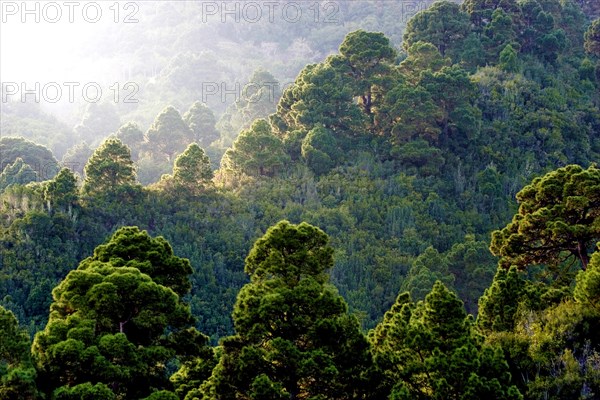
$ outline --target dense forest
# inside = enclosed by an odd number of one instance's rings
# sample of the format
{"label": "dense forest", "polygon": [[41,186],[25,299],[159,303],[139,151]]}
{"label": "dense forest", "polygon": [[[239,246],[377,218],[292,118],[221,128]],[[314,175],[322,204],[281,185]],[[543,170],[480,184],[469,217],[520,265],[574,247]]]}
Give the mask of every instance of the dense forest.
{"label": "dense forest", "polygon": [[[337,3],[337,24],[260,23],[228,30],[217,23],[198,24],[200,2],[161,2],[147,13],[157,25],[148,33],[135,26],[115,29],[113,35],[129,44],[112,57],[123,62],[125,52],[137,47],[148,63],[131,65],[131,75],[142,82],[147,67],[160,70],[143,93],[154,100],[133,105],[89,103],[73,128],[34,103],[3,103],[0,180],[0,399],[149,399],[153,400],[234,399],[600,399],[600,168],[600,24],[598,3],[566,0],[480,0],[421,2],[427,7],[407,12],[405,2],[372,1]],[[253,92],[232,102],[204,101],[199,82],[219,82],[242,75]],[[196,34],[214,39],[215,48],[194,48]]]}

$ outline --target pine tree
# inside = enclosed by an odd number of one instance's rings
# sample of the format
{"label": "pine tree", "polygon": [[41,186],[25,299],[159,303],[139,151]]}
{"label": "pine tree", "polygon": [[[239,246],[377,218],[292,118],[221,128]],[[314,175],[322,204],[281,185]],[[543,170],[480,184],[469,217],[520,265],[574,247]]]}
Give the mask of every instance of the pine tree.
{"label": "pine tree", "polygon": [[17,158],[14,163],[8,164],[0,174],[0,191],[2,191],[11,185],[17,184],[18,185],[24,185],[30,182],[36,182],[38,179],[38,174],[27,164],[21,158]]}
{"label": "pine tree", "polygon": [[47,203],[47,207],[51,210],[58,210],[66,213],[70,213],[78,198],[78,194],[77,179],[71,170],[67,168],[63,168],[54,179],[49,182],[44,189],[44,199]]}
{"label": "pine tree", "polygon": [[589,264],[589,268],[585,271],[580,271],[577,276],[574,294],[575,299],[580,303],[585,305],[595,312],[600,314],[600,250],[597,250],[592,256]]}
{"label": "pine tree", "polygon": [[190,143],[194,142],[194,133],[183,119],[178,111],[174,107],[170,106],[162,111],[156,118],[151,126],[146,133],[149,148],[151,152],[162,153],[171,162],[173,162],[175,155],[183,151]]}
{"label": "pine tree", "polygon": [[508,331],[512,331],[515,328],[518,317],[519,306],[522,301],[525,293],[526,283],[523,273],[518,271],[517,267],[512,267],[508,270],[499,267],[490,287],[486,289],[479,301],[479,305],[477,321],[479,327],[484,333]]}
{"label": "pine tree", "polygon": [[501,69],[507,72],[515,73],[519,71],[519,67],[518,62],[517,53],[509,43],[500,53],[499,60],[499,65]]}
{"label": "pine tree", "polygon": [[[167,363],[175,359],[185,362],[211,352],[206,349],[208,339],[194,328],[189,306],[181,299],[190,289],[189,275],[192,271],[188,260],[175,256],[169,244],[162,237],[154,238],[135,227],[126,227],[117,231],[107,243],[97,247],[93,256],[84,260],[54,289],[50,317],[45,329],[36,335],[33,346],[33,353],[40,376],[39,385],[46,395],[69,399],[84,393],[90,397],[94,393],[112,392],[116,398],[142,398],[157,390],[172,388],[167,375]],[[94,388],[88,382],[99,383]]]}
{"label": "pine tree", "polygon": [[192,143],[187,148],[175,161],[173,173],[173,177],[177,185],[180,185],[193,192],[197,191],[210,183],[213,176],[209,158],[205,153],[203,149],[199,147],[196,143]]}
{"label": "pine tree", "polygon": [[500,265],[505,268],[514,265],[521,269],[534,265],[545,264],[559,274],[569,273],[570,268],[579,261],[582,269],[587,267],[591,247],[600,237],[600,228],[598,222],[600,215],[600,170],[593,165],[586,169],[576,165],[570,165],[551,172],[542,177],[535,178],[532,183],[523,188],[517,195],[517,199],[520,204],[519,211],[505,228],[493,232],[490,249],[496,256],[501,256]]}
{"label": "pine tree", "polygon": [[30,355],[30,340],[28,335],[24,330],[20,328],[17,319],[13,313],[0,306],[0,399],[5,400],[29,400],[36,399],[38,395],[35,380],[36,376],[36,372],[33,366]]}
{"label": "pine tree", "polygon": [[433,4],[430,8],[415,15],[408,23],[404,34],[403,45],[406,50],[419,41],[427,42],[432,44],[437,47],[443,57],[449,56],[455,61],[459,61],[459,55],[463,43],[470,31],[469,15],[461,10],[459,5],[446,1],[440,1]]}
{"label": "pine tree", "polygon": [[245,270],[252,280],[240,290],[233,314],[236,335],[223,340],[221,358],[211,377],[203,387],[204,399],[298,399],[302,398],[325,399],[359,399],[365,396],[362,374],[368,366],[367,343],[359,328],[357,320],[347,314],[347,305],[328,280],[328,272],[333,265],[333,250],[328,244],[328,236],[317,228],[308,224],[293,225],[286,221],[282,221],[268,230],[266,234],[256,242],[246,260]]}
{"label": "pine tree", "polygon": [[133,160],[137,160],[144,143],[144,134],[140,128],[136,123],[132,122],[128,122],[120,127],[115,134],[116,138],[117,138],[130,149]]}
{"label": "pine tree", "polygon": [[391,399],[496,399],[523,399],[518,390],[510,384],[510,376],[506,362],[500,350],[483,344],[474,331],[472,317],[467,315],[460,300],[438,280],[424,300],[415,305],[408,294],[400,294],[391,310],[385,316],[383,320],[370,335],[375,364],[375,377],[382,377],[378,390],[380,398],[387,397]]}
{"label": "pine tree", "polygon": [[231,148],[226,151],[221,163],[221,169],[233,172],[234,174],[241,173],[251,176],[272,176],[286,164],[287,156],[284,152],[282,141],[273,134],[271,127],[266,120],[256,120],[250,128],[241,132]]}
{"label": "pine tree", "polygon": [[600,57],[600,17],[591,24],[585,34],[585,50],[589,53],[596,56],[596,57]]}
{"label": "pine tree", "polygon": [[364,113],[374,123],[375,114],[382,101],[381,90],[391,82],[388,78],[392,72],[392,64],[396,55],[395,49],[390,45],[389,40],[383,33],[358,30],[348,34],[340,46],[340,57],[332,58],[330,62],[344,74],[349,75],[353,81],[352,86]]}
{"label": "pine tree", "polygon": [[85,179],[82,188],[82,192],[87,195],[107,195],[115,192],[121,187],[132,186],[136,183],[135,167],[131,157],[130,151],[119,139],[113,138],[109,138],[102,143],[95,151],[89,160],[85,167]]}
{"label": "pine tree", "polygon": [[337,145],[335,138],[329,130],[321,127],[317,127],[308,132],[308,133],[302,142],[301,153],[308,166],[318,175],[324,174],[334,167],[340,156],[340,151]]}
{"label": "pine tree", "polygon": [[183,116],[183,119],[193,132],[195,142],[204,148],[206,148],[211,145],[214,141],[219,139],[220,136],[215,127],[216,121],[214,114],[210,108],[205,104],[197,101],[190,108]]}

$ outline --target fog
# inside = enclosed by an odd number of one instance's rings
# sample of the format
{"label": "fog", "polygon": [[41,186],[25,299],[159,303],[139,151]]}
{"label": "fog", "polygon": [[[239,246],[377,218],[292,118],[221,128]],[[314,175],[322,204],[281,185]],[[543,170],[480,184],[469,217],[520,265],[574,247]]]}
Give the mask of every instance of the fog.
{"label": "fog", "polygon": [[[2,135],[24,136],[48,146],[60,158],[65,149],[85,140],[96,144],[112,132],[100,129],[97,137],[83,138],[75,127],[84,123],[90,104],[104,104],[116,113],[121,124],[131,121],[137,122],[145,131],[164,107],[171,105],[183,113],[196,101],[206,102],[219,120],[238,101],[245,96],[245,88],[254,72],[264,70],[272,74],[275,82],[267,82],[279,92],[290,85],[304,65],[323,61],[328,54],[334,53],[346,34],[359,28],[385,32],[399,49],[404,25],[412,15],[428,6],[431,1],[414,1],[390,2],[373,1],[349,2],[324,1],[304,2],[300,1],[256,2],[230,1],[146,1],[2,2],[2,20],[0,35],[0,79],[2,83],[2,121],[0,128]],[[221,121],[221,133],[230,142],[238,133],[239,126],[232,127]],[[278,98],[272,95],[271,104],[264,107],[263,117],[275,111]]]}

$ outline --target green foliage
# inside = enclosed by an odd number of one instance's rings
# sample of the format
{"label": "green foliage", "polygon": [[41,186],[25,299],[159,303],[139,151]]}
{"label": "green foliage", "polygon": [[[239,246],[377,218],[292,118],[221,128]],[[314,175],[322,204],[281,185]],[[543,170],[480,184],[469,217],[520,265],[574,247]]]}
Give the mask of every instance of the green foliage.
{"label": "green foliage", "polygon": [[255,177],[266,176],[272,176],[285,165],[287,157],[283,150],[283,144],[280,139],[273,134],[269,123],[265,120],[258,120],[247,130],[242,131],[230,149],[226,152],[222,161],[222,169],[238,174],[240,173]]}
{"label": "green foliage", "polygon": [[268,230],[266,234],[256,242],[246,259],[245,271],[250,274],[251,282],[243,287],[239,294],[233,313],[236,335],[223,340],[221,358],[211,377],[203,387],[204,398],[320,398],[337,399],[364,398],[366,388],[362,385],[361,372],[368,366],[367,343],[358,326],[357,320],[348,315],[345,302],[328,282],[328,272],[333,265],[333,250],[328,244],[328,236],[317,228],[308,224],[293,225],[283,220]]}
{"label": "green foliage", "polygon": [[594,21],[589,27],[585,33],[585,41],[584,46],[586,51],[591,54],[597,56],[595,57],[600,57],[600,18]]}
{"label": "green foliage", "polygon": [[148,148],[151,153],[162,154],[170,161],[174,160],[176,154],[181,153],[190,143],[194,142],[194,132],[182,118],[178,111],[172,106],[168,106],[156,117],[152,125],[146,133],[148,144]]}
{"label": "green foliage", "polygon": [[340,46],[339,51],[348,63],[352,70],[353,78],[357,80],[359,84],[364,84],[375,78],[379,74],[385,71],[384,67],[386,62],[392,61],[396,55],[394,50],[390,45],[389,39],[383,33],[377,32],[366,32],[362,30],[358,30],[347,34]]}
{"label": "green foliage", "polygon": [[585,269],[589,261],[590,246],[600,238],[600,232],[598,224],[600,172],[594,165],[586,169],[576,165],[571,165],[556,170],[534,180],[517,194],[517,199],[520,203],[519,212],[505,228],[492,234],[491,252],[501,257],[500,264],[506,268],[513,264],[522,269],[533,264],[545,264],[552,268],[558,268],[565,262],[567,270],[577,261],[581,262],[581,267]]}
{"label": "green foliage", "polygon": [[212,184],[213,173],[211,167],[210,161],[203,149],[199,147],[196,143],[191,143],[184,152],[177,157],[174,164],[173,175],[162,176],[163,181],[173,181],[176,188],[183,189],[182,193],[186,193],[196,195],[204,190]]}
{"label": "green foliage", "polygon": [[576,279],[576,284],[574,292],[574,297],[579,303],[584,304],[591,309],[597,312],[600,312],[600,252],[597,251],[593,253],[587,270],[579,272]]}
{"label": "green foliage", "polygon": [[183,119],[193,132],[194,136],[194,141],[204,148],[210,146],[215,140],[219,139],[219,134],[215,127],[216,121],[214,114],[210,108],[205,104],[197,101],[190,108],[183,116]]}
{"label": "green foliage", "polygon": [[339,58],[330,57],[325,63],[310,65],[304,68],[297,77],[294,85],[285,90],[277,108],[277,112],[273,119],[273,124],[277,133],[285,138],[286,133],[296,130],[307,132],[317,126],[322,126],[336,133],[350,134],[360,131],[365,122],[364,117],[358,105],[353,102],[355,93],[348,84],[349,79],[338,66]]}
{"label": "green foliage", "polygon": [[520,303],[522,302],[526,284],[523,274],[514,266],[507,270],[499,267],[490,287],[486,289],[479,301],[479,307],[477,321],[479,328],[485,333],[507,331],[512,331],[515,327],[519,317],[518,313]]}
{"label": "green foliage", "polygon": [[[132,379],[145,391],[131,397],[231,398],[233,392],[246,398],[290,398],[298,387],[314,398],[388,397],[397,398],[459,398],[519,398],[512,384],[530,398],[593,397],[598,393],[594,261],[576,286],[568,252],[549,254],[543,266],[528,265],[527,252],[511,255],[523,261],[522,270],[502,267],[480,303],[477,327],[486,338],[473,334],[474,325],[446,291],[435,288],[439,300],[414,304],[407,298],[392,306],[400,287],[421,298],[438,279],[455,289],[470,313],[477,313],[477,299],[492,280],[497,261],[487,252],[489,232],[507,224],[516,211],[515,194],[534,177],[571,163],[586,165],[598,159],[600,118],[594,54],[584,58],[582,14],[568,1],[467,0],[459,10],[454,4],[440,3],[416,19],[404,52],[397,57],[391,43],[399,43],[403,2],[366,2],[340,2],[340,18],[355,22],[307,28],[303,24],[269,25],[280,37],[275,43],[264,44],[265,24],[254,24],[251,32],[240,24],[230,31],[210,25],[178,25],[176,35],[166,22],[200,10],[190,3],[182,14],[175,4],[160,4],[156,29],[173,33],[168,47],[194,42],[194,35],[229,31],[238,59],[254,44],[264,45],[248,65],[267,56],[276,76],[287,78],[309,59],[318,64],[308,65],[286,91],[270,121],[252,121],[273,112],[269,72],[257,71],[249,88],[218,122],[222,140],[203,148],[215,163],[242,126],[246,129],[224,158],[212,189],[204,190],[210,169],[201,148],[193,146],[176,158],[199,135],[194,126],[213,123],[208,109],[194,104],[182,123],[165,117],[154,127],[165,134],[133,144],[141,131],[137,128],[116,133],[130,143],[143,185],[174,169],[174,174],[149,187],[134,186],[135,177],[120,185],[98,177],[93,196],[72,197],[73,178],[65,173],[49,182],[10,186],[0,196],[0,303],[14,312],[32,334],[45,325],[51,290],[83,258],[122,225],[137,225],[172,242],[174,253],[189,258],[195,270],[166,256],[144,256],[138,247],[154,254],[171,254],[165,246],[143,239],[141,231],[119,231],[119,244],[98,259],[89,261],[65,280],[76,287],[83,281],[98,289],[66,292],[46,329],[52,360],[39,376],[45,395],[52,396],[50,374],[66,395],[87,382],[122,392]],[[235,315],[236,334],[215,351],[186,343],[206,340],[193,331],[164,344],[177,329],[168,326],[156,340],[157,332],[183,311],[180,295],[185,295],[198,328],[210,334],[213,342],[233,333],[231,311],[240,287],[249,281],[240,267],[252,244],[269,226],[282,219],[321,226],[329,233],[336,257],[319,257],[348,306],[310,261],[298,272],[281,249],[268,253],[239,297]],[[203,47],[201,55],[190,52],[173,57],[154,84],[156,99],[174,97],[179,108],[198,99],[198,73],[206,81],[221,81],[234,72],[222,57]],[[560,181],[532,194],[531,204],[555,190],[574,190],[551,225],[529,235],[542,244],[568,234],[590,233],[596,225],[596,184],[583,178],[572,184]],[[379,352],[367,386],[364,341],[346,307],[369,329],[390,306],[405,311],[380,339],[396,350]],[[559,225],[577,208],[589,210],[585,228]],[[154,103],[135,108],[136,120],[145,121],[159,110]],[[375,30],[393,30],[393,36],[359,30],[342,39],[344,29],[359,29],[356,19]],[[123,307],[138,307],[144,315],[121,326]],[[129,168],[132,159],[126,155],[114,164],[116,170]],[[169,120],[188,134],[170,136]],[[72,150],[77,159],[88,160],[83,145]],[[226,105],[213,100],[209,106],[220,112]],[[318,63],[323,54],[330,54],[342,42],[339,52]],[[176,94],[165,90],[167,81],[176,86]],[[589,236],[587,253],[599,238]],[[14,376],[34,379],[28,370]],[[439,334],[456,336],[446,344]],[[172,53],[163,46],[160,60]],[[131,289],[114,293],[121,283]],[[517,235],[533,227],[524,223]]]}
{"label": "green foliage", "polygon": [[[407,172],[425,176],[434,175],[438,174],[445,161],[442,154],[442,151],[437,148],[432,146],[425,140],[421,139],[416,139],[394,149],[393,152],[400,164]],[[406,127],[405,123],[400,126]]]}
{"label": "green foliage", "polygon": [[445,255],[448,265],[449,270],[454,278],[454,282],[453,286],[460,295],[460,299],[464,301],[467,312],[479,315],[480,310],[477,306],[478,301],[492,281],[497,264],[497,259],[488,251],[488,242],[476,240],[474,235],[470,234],[465,236],[464,241],[454,244],[452,247]]}
{"label": "green foliage", "polygon": [[[305,220],[327,228],[338,251],[332,277],[354,311],[364,313],[364,327],[373,326],[383,311],[390,306],[417,256],[431,245],[447,258],[449,249],[471,232],[479,239],[486,237],[488,231],[504,225],[514,212],[513,195],[533,176],[566,162],[587,163],[597,155],[593,132],[599,124],[595,113],[593,83],[573,78],[572,67],[581,65],[575,49],[569,64],[560,59],[552,71],[529,53],[522,52],[519,34],[514,41],[522,73],[507,73],[494,66],[499,54],[489,55],[502,37],[514,38],[505,21],[516,18],[512,6],[504,1],[490,30],[474,27],[465,41],[479,40],[488,66],[471,75],[475,67],[464,63],[467,53],[461,53],[459,66],[453,65],[430,43],[418,42],[410,46],[408,56],[395,68],[383,36],[362,31],[350,36],[342,53],[306,69],[280,102],[280,109],[263,128],[281,141],[258,154],[256,149],[238,153],[240,163],[253,167],[246,171],[221,169],[216,175],[217,190],[194,193],[194,202],[169,179],[148,189],[124,185],[101,201],[97,195],[92,203],[84,197],[73,214],[44,216],[48,212],[39,187],[13,188],[3,198],[5,248],[0,249],[8,266],[7,279],[0,284],[14,297],[4,303],[18,314],[32,332],[44,323],[50,288],[66,275],[66,271],[120,225],[133,224],[169,238],[179,252],[193,259],[196,267],[191,305],[214,340],[232,331],[228,315],[238,289],[245,281],[238,265],[260,230],[282,218]],[[457,290],[470,312],[476,312],[476,299],[490,279],[494,268],[478,268],[464,259],[450,268]],[[148,184],[173,168],[166,154],[152,154],[146,142],[138,160],[140,180]],[[560,11],[573,18],[573,31],[564,30],[571,39],[581,22],[567,9],[548,3],[546,7],[562,30],[566,29]],[[375,95],[377,106],[368,114],[358,97],[367,90]],[[260,176],[257,170],[263,160],[275,166]],[[488,1],[489,22],[500,3]],[[363,51],[372,40],[376,52]],[[377,68],[369,70],[368,62],[377,63]],[[260,83],[270,78],[257,74]],[[27,212],[38,212],[25,220]],[[458,265],[470,265],[464,272]],[[572,41],[574,49],[583,46]]]}
{"label": "green foliage", "polygon": [[150,396],[149,396],[144,400],[179,400],[179,397],[172,392],[164,390],[160,391],[153,392]]}
{"label": "green foliage", "polygon": [[584,58],[586,59],[583,59],[579,68],[579,70],[580,76],[582,80],[586,80],[586,79],[592,82],[596,79],[595,74],[595,70],[594,65],[590,59],[588,58]]}
{"label": "green foliage", "polygon": [[[165,364],[175,358],[185,360],[205,354],[207,338],[191,326],[193,322],[189,307],[179,296],[188,293],[191,268],[187,260],[174,256],[170,245],[162,238],[153,238],[136,228],[126,227],[116,232],[108,243],[97,248],[93,256],[86,259],[53,290],[54,301],[47,327],[34,338],[33,353],[40,376],[39,385],[47,393],[57,393],[64,396],[89,396],[96,392],[104,394],[107,388],[118,397],[140,397],[150,394],[151,388],[170,388]],[[99,387],[81,386],[89,381],[104,383]]]}
{"label": "green foliage", "polygon": [[406,48],[408,56],[402,62],[399,67],[402,74],[408,77],[409,82],[415,84],[419,81],[421,71],[427,70],[436,71],[440,70],[443,66],[449,66],[451,62],[448,58],[444,58],[437,47],[430,43],[425,41],[417,41]]}
{"label": "green foliage", "polygon": [[108,138],[94,152],[85,167],[85,178],[82,188],[82,192],[87,195],[102,195],[114,194],[120,187],[131,186],[135,185],[136,180],[135,167],[131,157],[130,150],[118,139],[112,139]]}
{"label": "green foliage", "polygon": [[[484,38],[490,59],[495,59],[499,53],[500,57],[499,60],[501,66],[507,64],[507,56],[509,59],[516,58],[516,52],[514,55],[510,54],[510,50],[502,54],[506,49],[512,49],[512,53],[516,50],[512,46],[519,47],[517,42],[515,28],[513,24],[513,19],[510,13],[505,12],[504,8],[496,8],[492,14],[490,23],[484,27]],[[510,60],[509,64],[513,65],[513,60]]]}
{"label": "green foliage", "polygon": [[[442,118],[442,112],[436,107],[430,92],[421,86],[403,85],[398,85],[388,93],[386,99],[387,111],[391,119],[391,127],[392,143],[396,145],[393,149],[395,153],[401,154],[404,163],[409,165],[413,164],[411,154],[418,153],[418,147],[429,147],[428,143],[437,143],[440,133],[440,129],[436,121]],[[423,150],[425,154],[432,153],[432,157],[425,157],[429,159],[435,158],[436,148],[430,148],[431,151]],[[424,163],[417,161],[417,166]],[[406,146],[399,147],[406,142]]]}
{"label": "green foliage", "polygon": [[196,358],[186,361],[176,373],[172,375],[170,379],[175,387],[175,392],[179,399],[192,400],[195,398],[201,398],[202,395],[200,389],[201,385],[209,378],[218,360],[211,349],[206,348],[204,352]]}
{"label": "green foliage", "polygon": [[30,339],[26,332],[19,327],[18,322],[13,313],[0,306],[0,399],[28,400],[37,398],[37,390],[35,382],[36,374],[32,364],[29,351],[30,345]]}
{"label": "green foliage", "polygon": [[462,9],[469,13],[471,20],[478,28],[485,24],[486,21],[490,21],[493,13],[499,10],[510,12],[513,12],[518,9],[516,0],[466,0],[462,5]]}
{"label": "green foliage", "polygon": [[63,168],[56,176],[53,180],[49,181],[45,187],[43,196],[49,210],[58,210],[66,213],[70,213],[78,198],[78,193],[77,178],[69,168]]}
{"label": "green foliage", "polygon": [[529,350],[533,360],[538,369],[536,376],[528,386],[528,397],[533,399],[552,398],[561,399],[584,398],[593,398],[600,388],[600,375],[597,368],[599,354],[598,349],[598,341],[594,339],[593,332],[597,329],[599,321],[597,316],[571,302],[566,302],[545,310],[531,326],[533,335]]}
{"label": "green foliage", "polygon": [[8,186],[16,184],[19,185],[24,185],[30,182],[36,182],[38,179],[38,173],[35,171],[19,157],[12,164],[8,164],[0,174],[0,191],[5,190]]}
{"label": "green foliage", "polygon": [[375,376],[382,377],[378,389],[381,398],[400,399],[484,399],[488,398],[505,399],[523,399],[516,387],[510,385],[510,375],[505,361],[501,353],[493,347],[482,345],[480,339],[473,331],[472,318],[466,314],[460,300],[438,280],[423,301],[414,304],[407,293],[399,295],[396,302],[386,314],[383,321],[369,334],[376,369]]}
{"label": "green foliage", "polygon": [[335,138],[329,130],[317,127],[311,130],[306,136],[302,142],[301,152],[307,166],[313,170],[315,174],[320,175],[325,173],[335,166],[336,162],[340,157],[340,151],[337,145]]}
{"label": "green foliage", "polygon": [[416,300],[423,300],[433,287],[436,281],[443,281],[448,286],[453,287],[454,276],[449,271],[446,259],[440,255],[433,247],[429,247],[416,258],[400,290],[409,292],[412,298]]}
{"label": "green foliage", "polygon": [[552,372],[552,376],[538,379],[530,385],[530,389],[528,393],[528,398],[535,399],[544,399],[548,398],[569,400],[578,398],[581,399],[592,398],[597,393],[600,377],[597,371],[598,353],[587,355],[583,361],[580,356],[576,358],[570,350],[564,350],[561,355],[556,361],[558,365]]}
{"label": "green foliage", "polygon": [[39,180],[44,180],[51,179],[57,173],[59,169],[57,160],[53,156],[52,152],[45,147],[30,141],[21,137],[4,137],[0,138],[0,152],[1,156],[0,165],[0,169],[4,170],[7,166],[15,163],[19,157],[23,163],[28,165],[31,169],[35,171]]}
{"label": "green foliage", "polygon": [[[597,367],[599,343],[593,334],[600,322],[596,305],[597,253],[592,254],[592,261],[583,263],[584,270],[579,272],[573,289],[573,274],[563,273],[556,279],[545,278],[543,274],[536,274],[534,264],[543,263],[551,267],[566,264],[567,268],[581,259],[581,251],[569,251],[569,242],[593,232],[595,210],[586,201],[596,193],[594,179],[596,171],[594,165],[586,170],[578,166],[569,166],[552,172],[541,178],[537,178],[517,195],[521,203],[520,210],[512,224],[520,223],[519,231],[531,244],[512,248],[513,252],[501,259],[496,277],[480,300],[478,325],[489,342],[498,344],[503,349],[518,387],[531,399],[554,398],[558,399],[593,398],[600,384]],[[499,238],[510,226],[494,233],[492,249],[500,243]],[[589,221],[580,218],[583,209],[583,216],[593,216]],[[507,239],[508,243],[519,243],[519,239]],[[568,259],[556,261],[559,256]],[[527,275],[523,270],[526,266],[529,270]],[[544,246],[553,244],[549,249],[538,245]],[[505,265],[514,264],[507,270]]]}
{"label": "green foliage", "polygon": [[499,62],[499,67],[504,71],[511,73],[515,73],[519,71],[518,59],[517,58],[517,53],[509,43],[500,53]]}
{"label": "green foliage", "polygon": [[468,15],[461,10],[459,5],[446,1],[440,1],[435,3],[428,9],[419,13],[412,18],[407,25],[404,35],[403,44],[405,50],[407,50],[414,44],[421,41],[430,43],[437,47],[443,57],[449,56],[455,61],[459,60],[459,52],[463,43],[469,32],[469,20]]}
{"label": "green foliage", "polygon": [[106,385],[102,383],[97,383],[93,385],[89,382],[76,385],[72,387],[62,387],[56,390],[53,394],[53,399],[60,400],[113,400],[117,398],[113,391]]}
{"label": "green foliage", "polygon": [[146,231],[141,231],[136,227],[123,227],[113,234],[111,238],[107,243],[97,246],[92,257],[85,258],[78,268],[84,270],[95,265],[95,262],[110,263],[119,267],[130,267],[135,266],[141,273],[149,275],[153,281],[171,289],[181,297],[190,290],[189,275],[193,272],[189,260],[175,256],[171,246],[163,237],[151,238]]}
{"label": "green foliage", "polygon": [[332,64],[354,80],[355,96],[357,96],[364,113],[374,122],[375,110],[382,104],[381,92],[388,82],[387,77],[391,72],[390,65],[396,56],[396,52],[385,35],[381,33],[369,32],[359,30],[347,34],[339,49],[341,57],[331,59]]}
{"label": "green foliage", "polygon": [[425,71],[422,75],[421,83],[432,95],[432,100],[441,112],[437,122],[442,131],[439,139],[441,146],[449,148],[456,154],[461,154],[461,148],[463,144],[475,139],[478,133],[479,117],[480,111],[473,105],[476,95],[475,86],[470,80],[466,71],[458,66],[444,67],[439,71],[435,72]]}
{"label": "green foliage", "polygon": [[115,134],[116,138],[120,140],[123,144],[129,147],[133,160],[137,160],[140,152],[144,143],[144,134],[140,128],[136,123],[132,122],[128,122],[117,130]]}

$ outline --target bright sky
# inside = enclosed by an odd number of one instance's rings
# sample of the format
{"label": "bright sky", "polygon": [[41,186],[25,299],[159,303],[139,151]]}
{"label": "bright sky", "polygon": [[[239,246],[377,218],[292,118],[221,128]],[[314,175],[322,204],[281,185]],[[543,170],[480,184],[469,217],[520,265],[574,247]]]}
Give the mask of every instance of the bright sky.
{"label": "bright sky", "polygon": [[93,2],[87,1],[14,1],[0,0],[0,79],[4,82],[39,82],[43,85],[48,82],[75,81],[100,81],[110,79],[107,75],[107,66],[100,60],[86,56],[85,44],[94,36],[100,35],[114,23],[116,8],[119,13],[117,17],[121,21],[134,10],[123,10],[124,2],[102,1]]}

